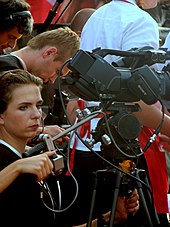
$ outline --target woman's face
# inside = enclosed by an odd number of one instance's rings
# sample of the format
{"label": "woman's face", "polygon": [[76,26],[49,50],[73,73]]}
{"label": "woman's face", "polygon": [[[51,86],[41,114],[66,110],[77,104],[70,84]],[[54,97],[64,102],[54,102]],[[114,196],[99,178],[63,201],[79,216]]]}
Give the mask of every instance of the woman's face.
{"label": "woman's face", "polygon": [[40,125],[41,117],[42,113],[41,108],[42,101],[40,88],[34,84],[30,84],[32,85],[23,85],[13,90],[12,95],[12,99],[8,105],[7,109],[4,113],[0,115],[0,129],[6,136],[6,138],[9,138],[20,141],[26,141],[26,140],[35,136],[37,130]]}

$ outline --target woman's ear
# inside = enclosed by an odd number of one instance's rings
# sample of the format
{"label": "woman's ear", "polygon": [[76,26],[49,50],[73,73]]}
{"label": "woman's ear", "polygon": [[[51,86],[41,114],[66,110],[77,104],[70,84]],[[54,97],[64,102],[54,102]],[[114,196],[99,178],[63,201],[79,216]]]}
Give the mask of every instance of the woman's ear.
{"label": "woman's ear", "polygon": [[46,58],[47,57],[56,55],[57,51],[58,51],[56,47],[48,47],[48,48],[44,50],[43,54],[43,58]]}

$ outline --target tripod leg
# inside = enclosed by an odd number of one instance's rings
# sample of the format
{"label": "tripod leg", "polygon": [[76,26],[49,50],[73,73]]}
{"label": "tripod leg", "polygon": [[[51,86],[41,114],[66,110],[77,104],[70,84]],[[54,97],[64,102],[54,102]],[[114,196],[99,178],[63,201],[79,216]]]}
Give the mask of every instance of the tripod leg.
{"label": "tripod leg", "polygon": [[93,191],[91,204],[89,217],[88,222],[86,226],[89,227],[91,227],[93,213],[95,202],[96,194],[97,190],[96,192],[97,188],[98,178],[98,171],[96,171],[95,174],[94,186]]}
{"label": "tripod leg", "polygon": [[[156,211],[155,205],[154,207],[154,212],[157,223],[158,224],[160,224],[160,221]],[[144,180],[147,185],[149,186],[149,182],[147,177],[145,173],[145,180]],[[151,196],[148,191],[148,195],[151,202]]]}
{"label": "tripod leg", "polygon": [[112,227],[114,222],[115,214],[117,205],[117,201],[119,193],[119,191],[121,183],[121,173],[118,171],[116,175],[116,182],[114,192],[112,207],[110,216],[109,227]]}
{"label": "tripod leg", "polygon": [[93,191],[91,203],[90,212],[88,222],[86,226],[87,227],[91,227],[93,217],[93,213],[95,202],[96,197],[97,189],[98,184],[101,178],[102,176],[102,178],[106,175],[108,174],[112,176],[113,178],[112,177],[113,181],[116,174],[116,179],[114,187],[114,194],[112,206],[110,219],[109,222],[109,226],[112,227],[113,225],[114,220],[115,212],[117,205],[117,201],[120,187],[121,183],[121,174],[118,170],[115,175],[115,172],[113,171],[103,170],[99,170],[95,172],[95,178]]}
{"label": "tripod leg", "polygon": [[[148,219],[149,225],[151,227],[153,227],[153,223],[150,215],[149,212],[146,201],[144,195],[142,188],[142,184],[138,181],[137,182],[137,187],[139,194],[141,200],[145,210],[146,215]],[[136,170],[136,176],[139,180],[140,179],[139,174],[139,172],[138,174],[139,170]],[[156,217],[157,224],[161,224],[159,222],[158,215],[157,217],[156,212],[155,214],[156,216]],[[155,211],[154,209],[154,213]]]}

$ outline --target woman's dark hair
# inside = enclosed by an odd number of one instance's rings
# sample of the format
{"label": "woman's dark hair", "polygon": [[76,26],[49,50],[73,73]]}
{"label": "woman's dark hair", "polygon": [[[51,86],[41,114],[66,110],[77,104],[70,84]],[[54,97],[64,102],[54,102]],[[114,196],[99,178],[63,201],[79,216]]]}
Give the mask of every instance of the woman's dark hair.
{"label": "woman's dark hair", "polygon": [[12,96],[13,90],[24,85],[34,84],[41,88],[42,90],[43,83],[42,79],[33,75],[30,73],[21,69],[14,69],[16,70],[12,70],[4,72],[0,74],[0,113],[2,113],[7,109],[9,101],[10,102],[12,98]]}
{"label": "woman's dark hair", "polygon": [[22,35],[30,34],[32,34],[31,33],[33,29],[33,19],[31,14],[29,10],[30,9],[30,5],[24,0],[0,0],[0,32],[8,31],[14,28],[15,27],[17,27],[19,34],[24,34]]}

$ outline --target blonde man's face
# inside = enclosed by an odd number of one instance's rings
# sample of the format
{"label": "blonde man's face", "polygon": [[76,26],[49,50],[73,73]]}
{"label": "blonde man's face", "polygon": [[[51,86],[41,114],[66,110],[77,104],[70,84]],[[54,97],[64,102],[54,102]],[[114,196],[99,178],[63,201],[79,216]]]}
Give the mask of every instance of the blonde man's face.
{"label": "blonde man's face", "polygon": [[[34,64],[36,65],[31,69],[31,73],[41,78],[45,83],[50,82],[50,83],[54,83],[57,77],[61,67],[64,62],[64,61],[68,60],[67,58],[64,60],[54,60],[56,56],[52,55],[46,58],[41,58],[38,64]],[[62,71],[61,75],[59,76],[63,76],[67,74],[69,70],[67,70],[69,69],[65,66]]]}

